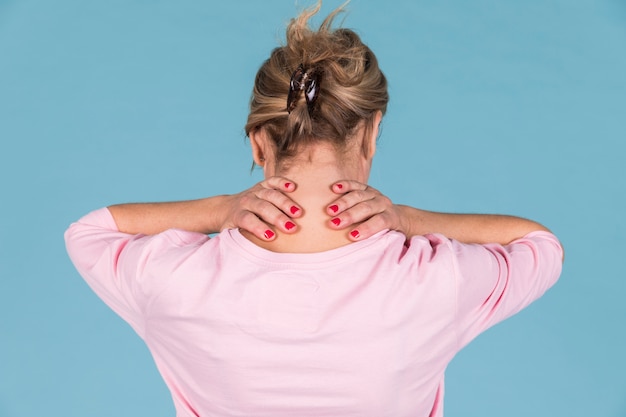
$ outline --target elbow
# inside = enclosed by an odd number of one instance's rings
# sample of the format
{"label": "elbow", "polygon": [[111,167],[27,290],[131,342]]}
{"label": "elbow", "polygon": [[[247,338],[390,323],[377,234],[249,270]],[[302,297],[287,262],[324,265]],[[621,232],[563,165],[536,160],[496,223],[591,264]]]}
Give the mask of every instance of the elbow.
{"label": "elbow", "polygon": [[67,253],[70,259],[78,271],[83,271],[87,266],[88,262],[86,262],[85,249],[87,245],[81,241],[81,234],[79,225],[77,223],[73,223],[64,233],[64,240]]}

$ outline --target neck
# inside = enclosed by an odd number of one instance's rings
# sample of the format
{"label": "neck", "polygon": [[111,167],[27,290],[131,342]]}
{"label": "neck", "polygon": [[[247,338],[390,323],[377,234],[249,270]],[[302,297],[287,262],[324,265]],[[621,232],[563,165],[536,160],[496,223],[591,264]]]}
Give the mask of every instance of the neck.
{"label": "neck", "polygon": [[354,180],[366,183],[370,165],[352,161],[348,162],[334,152],[323,149],[317,149],[308,155],[301,157],[307,161],[297,160],[292,161],[283,169],[272,173],[270,169],[266,169],[266,175],[280,175],[293,181],[297,186],[296,190],[288,195],[303,209],[303,215],[294,221],[298,227],[297,231],[292,234],[285,234],[278,231],[276,239],[271,242],[265,242],[242,230],[242,234],[258,245],[272,251],[279,252],[288,252],[305,253],[325,251],[349,244],[348,234],[351,229],[337,230],[330,226],[330,217],[326,210],[328,206],[341,196],[330,189],[335,182],[342,180]]}

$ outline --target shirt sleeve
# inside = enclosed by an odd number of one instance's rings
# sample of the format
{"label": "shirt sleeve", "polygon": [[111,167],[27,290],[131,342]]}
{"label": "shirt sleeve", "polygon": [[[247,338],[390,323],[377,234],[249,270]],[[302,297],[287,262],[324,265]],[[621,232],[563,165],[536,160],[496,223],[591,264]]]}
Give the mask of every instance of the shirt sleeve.
{"label": "shirt sleeve", "polygon": [[563,252],[561,244],[553,234],[541,231],[531,233],[504,246],[496,244],[478,245],[468,245],[452,241],[457,282],[457,317],[459,325],[460,348],[464,346],[486,329],[518,312],[543,295],[557,280],[561,274]]}
{"label": "shirt sleeve", "polygon": [[96,294],[113,310],[133,327],[138,334],[143,338],[145,311],[151,297],[159,292],[167,283],[168,270],[176,267],[171,260],[176,249],[183,246],[200,244],[209,238],[203,234],[172,229],[157,235],[133,235],[120,232],[110,212],[106,207],[90,213],[71,225],[65,233],[66,247],[71,260],[80,274]]}

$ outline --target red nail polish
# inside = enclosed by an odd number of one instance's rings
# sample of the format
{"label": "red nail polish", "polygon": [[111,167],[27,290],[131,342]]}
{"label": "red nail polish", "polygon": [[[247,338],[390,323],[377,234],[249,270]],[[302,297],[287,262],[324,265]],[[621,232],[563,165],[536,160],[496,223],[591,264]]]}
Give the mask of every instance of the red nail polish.
{"label": "red nail polish", "polygon": [[285,224],[285,228],[288,230],[290,230],[295,227],[295,224],[290,221],[287,221]]}
{"label": "red nail polish", "polygon": [[343,188],[343,185],[341,184],[336,184],[337,189],[341,189],[340,190]]}
{"label": "red nail polish", "polygon": [[273,238],[275,234],[270,230],[266,230],[264,233],[264,237],[269,240],[269,239]]}
{"label": "red nail polish", "polygon": [[338,206],[336,205],[332,205],[328,208],[335,213],[338,211]]}
{"label": "red nail polish", "polygon": [[300,210],[299,208],[295,206],[291,206],[290,210],[291,214],[295,214],[296,213]]}
{"label": "red nail polish", "polygon": [[334,218],[330,221],[336,226],[339,226],[341,222],[339,218]]}
{"label": "red nail polish", "polygon": [[284,186],[285,188],[289,188],[291,185],[291,183],[289,182],[285,183]]}
{"label": "red nail polish", "polygon": [[358,231],[359,230],[354,230],[350,232],[350,235],[354,238],[356,239],[359,238],[360,234]]}

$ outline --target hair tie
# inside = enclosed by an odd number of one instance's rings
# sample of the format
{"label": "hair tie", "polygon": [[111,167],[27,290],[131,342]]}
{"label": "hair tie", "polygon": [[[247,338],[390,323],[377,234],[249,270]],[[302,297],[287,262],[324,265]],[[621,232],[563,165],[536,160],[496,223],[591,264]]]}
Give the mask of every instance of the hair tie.
{"label": "hair tie", "polygon": [[304,91],[305,98],[309,114],[311,114],[314,108],[314,104],[317,99],[319,92],[321,77],[321,71],[314,69],[305,70],[303,64],[301,64],[294,72],[291,77],[289,91],[287,99],[287,112],[291,113],[296,106],[301,93]]}

